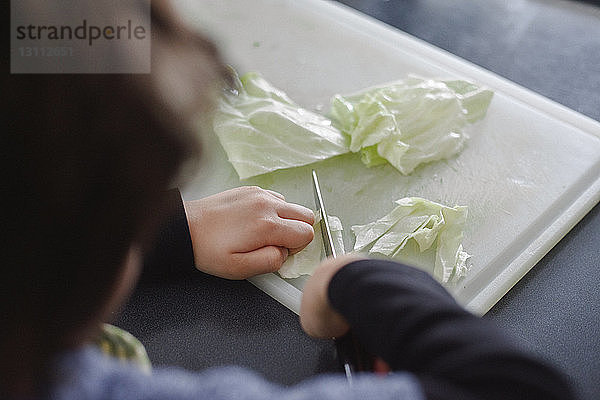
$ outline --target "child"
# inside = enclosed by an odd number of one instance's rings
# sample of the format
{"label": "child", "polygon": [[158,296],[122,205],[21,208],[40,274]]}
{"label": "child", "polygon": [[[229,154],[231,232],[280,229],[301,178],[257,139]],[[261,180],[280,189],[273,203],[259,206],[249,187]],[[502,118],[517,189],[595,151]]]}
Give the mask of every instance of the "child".
{"label": "child", "polygon": [[313,215],[307,208],[286,202],[280,194],[256,188],[239,188],[185,204],[170,188],[181,182],[181,171],[197,157],[197,142],[189,127],[198,110],[208,115],[212,97],[228,76],[213,44],[185,29],[161,1],[152,2],[152,74],[142,75],[8,75],[4,69],[4,109],[9,117],[8,132],[2,138],[6,164],[1,168],[5,193],[3,271],[0,304],[2,319],[0,347],[0,397],[4,399],[44,398],[55,399],[278,399],[285,398],[328,399],[364,398],[391,399],[568,399],[573,397],[563,375],[515,347],[496,327],[467,313],[429,276],[411,267],[349,255],[324,262],[305,286],[300,320],[307,333],[319,337],[343,336],[350,326],[369,351],[387,363],[394,373],[384,378],[370,374],[359,375],[350,386],[342,375],[317,377],[295,387],[281,387],[241,368],[217,368],[198,373],[174,369],[155,368],[150,376],[132,365],[123,365],[103,355],[90,344],[98,335],[100,326],[125,300],[135,284],[143,257],[155,262],[166,259],[182,268],[193,264],[202,271],[234,280],[277,269],[287,256],[311,242]]}

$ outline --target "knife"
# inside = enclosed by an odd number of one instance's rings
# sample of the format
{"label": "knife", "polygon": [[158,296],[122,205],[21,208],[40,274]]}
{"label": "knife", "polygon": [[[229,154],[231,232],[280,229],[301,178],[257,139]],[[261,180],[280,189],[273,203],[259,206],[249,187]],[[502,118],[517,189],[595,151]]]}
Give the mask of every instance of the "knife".
{"label": "knife", "polygon": [[[350,332],[340,338],[334,339],[338,359],[345,373],[348,382],[352,385],[352,376],[355,371],[362,371],[371,370],[369,361],[370,359],[360,344]],[[324,249],[326,257],[331,257],[335,258],[337,256],[332,237],[328,219],[328,215],[324,203],[316,171],[313,168],[312,175],[313,187],[316,207],[321,216],[320,225]]]}
{"label": "knife", "polygon": [[316,171],[312,169],[312,176],[315,202],[317,209],[321,216],[320,225],[324,248],[326,257],[331,257],[336,258],[337,256],[335,248],[333,244],[328,218],[328,215],[325,208],[323,200]]}

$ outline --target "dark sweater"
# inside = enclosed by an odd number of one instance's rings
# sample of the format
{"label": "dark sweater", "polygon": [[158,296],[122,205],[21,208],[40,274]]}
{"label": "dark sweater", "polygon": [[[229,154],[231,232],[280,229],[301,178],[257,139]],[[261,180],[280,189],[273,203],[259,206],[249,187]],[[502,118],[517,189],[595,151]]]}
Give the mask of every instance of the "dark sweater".
{"label": "dark sweater", "polygon": [[573,397],[565,378],[555,369],[518,348],[509,337],[490,321],[474,316],[458,305],[447,291],[425,272],[390,261],[374,260],[365,260],[352,263],[340,270],[333,278],[329,287],[329,297],[332,304],[349,322],[355,334],[368,351],[383,358],[393,370],[407,371],[417,376],[427,397],[433,399],[569,399]]}

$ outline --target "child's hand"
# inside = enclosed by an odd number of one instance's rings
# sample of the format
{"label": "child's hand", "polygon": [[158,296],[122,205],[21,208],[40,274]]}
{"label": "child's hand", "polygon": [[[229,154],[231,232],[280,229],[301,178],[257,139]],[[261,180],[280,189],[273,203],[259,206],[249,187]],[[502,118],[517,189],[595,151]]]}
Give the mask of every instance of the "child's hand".
{"label": "child's hand", "polygon": [[304,286],[301,304],[300,315],[301,325],[305,332],[311,336],[319,338],[331,338],[343,336],[349,329],[348,323],[343,316],[336,311],[331,305],[328,298],[328,292],[329,284],[336,272],[351,262],[366,258],[356,253],[349,253],[334,259],[332,258],[327,259],[320,264]]}
{"label": "child's hand", "polygon": [[196,267],[203,272],[230,279],[242,279],[259,274],[278,270],[288,255],[299,251],[312,241],[314,234],[313,227],[314,215],[311,210],[302,206],[286,202],[281,194],[256,187],[247,186],[233,189],[198,200],[184,202],[185,208],[190,229]]}

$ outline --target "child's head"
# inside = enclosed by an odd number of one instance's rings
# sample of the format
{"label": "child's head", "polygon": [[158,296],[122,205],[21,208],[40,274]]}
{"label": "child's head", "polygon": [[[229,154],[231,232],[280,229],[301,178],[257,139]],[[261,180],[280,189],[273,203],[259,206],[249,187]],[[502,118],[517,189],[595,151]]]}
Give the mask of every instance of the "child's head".
{"label": "child's head", "polygon": [[151,235],[160,215],[168,211],[161,202],[163,191],[175,185],[182,165],[198,156],[197,134],[191,131],[191,118],[210,107],[210,95],[222,82],[225,70],[213,45],[203,38],[183,28],[165,4],[152,1],[152,74],[9,75],[5,64],[3,80],[3,109],[9,120],[8,129],[3,133],[2,146],[6,164],[1,168],[3,191],[10,205],[4,209],[2,270],[0,306],[2,321],[0,344],[0,384],[13,392],[27,387],[41,372],[40,368],[57,351],[76,344],[79,333],[96,321],[115,288],[130,248],[143,245]]}

